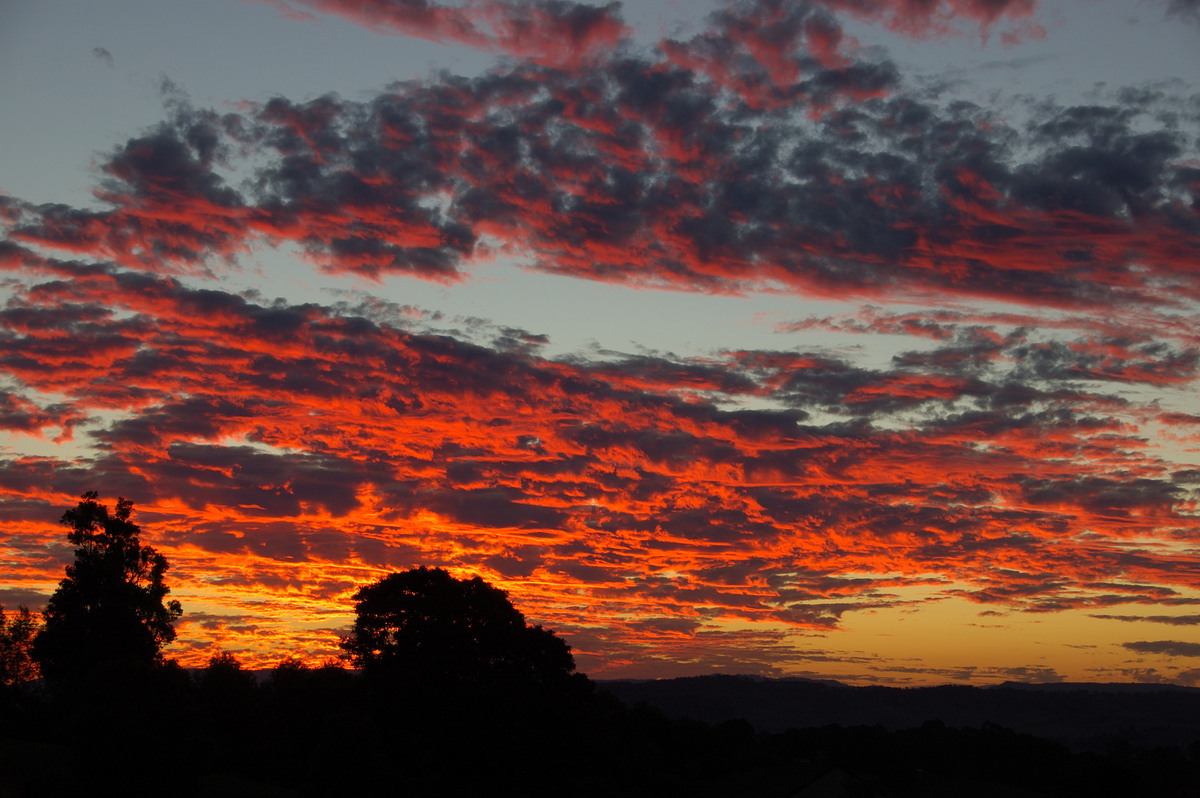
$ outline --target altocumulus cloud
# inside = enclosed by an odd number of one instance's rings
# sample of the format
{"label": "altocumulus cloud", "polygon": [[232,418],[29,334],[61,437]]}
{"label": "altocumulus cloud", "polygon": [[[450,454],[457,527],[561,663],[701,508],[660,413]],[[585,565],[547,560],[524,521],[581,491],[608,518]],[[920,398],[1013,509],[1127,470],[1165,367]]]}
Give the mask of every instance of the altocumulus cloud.
{"label": "altocumulus cloud", "polygon": [[[1153,396],[1194,387],[1200,362],[1200,334],[1193,323],[1200,252],[1200,102],[1179,85],[1112,91],[1082,105],[1016,99],[1002,109],[951,99],[907,83],[891,60],[847,46],[837,14],[853,14],[920,38],[964,33],[1035,36],[1030,2],[743,2],[723,4],[695,36],[636,46],[613,4],[295,0],[288,14],[335,14],[381,32],[462,43],[510,56],[484,75],[399,83],[368,99],[276,97],[232,110],[203,109],[174,94],[161,124],[132,136],[99,160],[95,207],[0,199],[0,266],[11,279],[0,317],[0,429],[79,443],[77,456],[0,455],[4,559],[20,584],[52,584],[62,572],[53,518],[72,497],[95,486],[134,498],[172,560],[178,593],[222,594],[228,616],[197,616],[186,645],[233,639],[250,648],[284,640],[318,651],[355,583],[418,562],[478,572],[519,592],[523,609],[567,632],[588,666],[795,668],[842,654],[790,648],[789,634],[837,628],[849,612],[900,608],[951,597],[1030,613],[1196,604],[1195,562],[1197,475],[1153,446],[1158,427],[1175,442],[1200,441],[1200,415],[1164,411]],[[335,279],[467,281],[480,261],[502,251],[537,271],[614,284],[720,294],[769,291],[879,304],[779,324],[780,345],[683,357],[661,352],[543,355],[545,335],[468,319],[451,335],[431,324],[438,316],[373,297],[303,303],[231,291],[221,281],[260,247],[292,248]],[[810,333],[906,337],[894,356],[873,365],[810,342]],[[1195,657],[1195,643],[1125,643],[1136,652]],[[1009,310],[966,310],[976,300],[1004,300]],[[897,310],[898,299],[939,305],[928,311]],[[1055,670],[986,672],[1055,678]],[[1187,624],[1144,614],[1106,617]]]}

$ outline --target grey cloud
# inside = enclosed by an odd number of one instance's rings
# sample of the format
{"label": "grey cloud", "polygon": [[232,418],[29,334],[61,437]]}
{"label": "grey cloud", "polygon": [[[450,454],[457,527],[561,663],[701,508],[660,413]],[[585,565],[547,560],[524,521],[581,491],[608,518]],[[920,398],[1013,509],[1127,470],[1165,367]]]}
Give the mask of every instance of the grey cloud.
{"label": "grey cloud", "polygon": [[[927,290],[1080,306],[1113,301],[1160,302],[1142,268],[1186,292],[1197,292],[1184,261],[1200,224],[1184,207],[1196,201],[1188,164],[1192,122],[1163,123],[1153,118],[1180,100],[1165,90],[1106,105],[1067,107],[1043,103],[1029,127],[998,122],[988,108],[921,97],[900,83],[891,64],[880,59],[827,67],[803,49],[823,11],[798,4],[768,14],[762,4],[741,4],[718,12],[710,29],[688,45],[691,56],[618,52],[587,70],[573,71],[519,62],[472,80],[447,76],[423,84],[400,84],[368,103],[328,96],[301,103],[277,97],[254,111],[223,115],[174,102],[171,120],[116,149],[105,163],[107,212],[42,205],[13,227],[18,236],[62,246],[99,246],[121,262],[195,269],[234,255],[257,235],[297,241],[326,268],[376,277],[396,271],[439,280],[458,279],[485,234],[511,240],[540,269],[586,278],[707,291],[747,290],[782,281],[789,290],[863,296]],[[252,180],[236,189],[218,177],[217,163],[254,152]],[[711,78],[704,65],[734,53],[742,84],[731,87]],[[193,219],[156,217],[155,206],[185,208]],[[1130,237],[1129,217],[1158,232],[1151,238]],[[1044,267],[1020,265],[1034,255]]]}
{"label": "grey cloud", "polygon": [[1089,616],[1099,619],[1132,622],[1149,622],[1183,626],[1192,625],[1200,625],[1200,615],[1173,615],[1137,616],[1096,614]]}
{"label": "grey cloud", "polygon": [[1169,16],[1177,17],[1193,24],[1200,25],[1200,0],[1166,0],[1167,9],[1165,13]]}
{"label": "grey cloud", "polygon": [[1123,647],[1134,652],[1146,654],[1162,654],[1174,657],[1200,657],[1200,643],[1173,641],[1140,641],[1123,643]]}

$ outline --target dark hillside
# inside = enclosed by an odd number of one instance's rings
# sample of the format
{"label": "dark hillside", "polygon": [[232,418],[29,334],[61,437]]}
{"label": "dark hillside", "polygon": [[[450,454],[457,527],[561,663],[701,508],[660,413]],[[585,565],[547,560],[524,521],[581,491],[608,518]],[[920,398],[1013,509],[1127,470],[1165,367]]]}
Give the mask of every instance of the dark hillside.
{"label": "dark hillside", "polygon": [[915,727],[934,719],[954,727],[979,727],[988,723],[1060,742],[1078,751],[1106,751],[1118,740],[1138,746],[1184,747],[1200,739],[1200,690],[1169,685],[1087,684],[1029,685],[1010,683],[985,688],[955,685],[916,688],[854,687],[834,682],[717,675],[653,681],[607,681],[599,684],[628,704],[643,702],[675,718],[692,718],[716,724],[731,719],[747,719],[759,732],[776,733],[792,728],[868,725],[894,730]]}

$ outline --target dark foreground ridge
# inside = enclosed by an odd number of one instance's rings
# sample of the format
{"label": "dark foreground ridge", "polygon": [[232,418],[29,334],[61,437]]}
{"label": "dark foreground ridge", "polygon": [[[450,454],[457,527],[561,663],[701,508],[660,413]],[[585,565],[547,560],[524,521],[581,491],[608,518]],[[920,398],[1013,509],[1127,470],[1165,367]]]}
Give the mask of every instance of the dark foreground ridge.
{"label": "dark foreground ridge", "polygon": [[[740,796],[898,798],[911,796],[1195,798],[1200,795],[1200,734],[1184,735],[1185,717],[1197,725],[1197,691],[1145,692],[949,687],[906,690],[722,677],[597,684],[578,673],[553,684],[398,681],[331,665],[313,669],[290,660],[258,679],[228,654],[191,673],[166,665],[151,680],[93,691],[49,691],[36,684],[0,690],[0,796],[72,796],[86,794],[209,796],[671,796],[736,798]],[[1081,729],[1089,716],[1099,725],[1124,726],[1132,735],[1095,736],[1084,751],[1003,725],[1004,719],[1050,720],[1063,716],[1046,730]],[[1177,730],[1175,744],[1150,743],[1138,721],[1163,713],[1156,728]]]}
{"label": "dark foreground ridge", "polygon": [[643,702],[675,718],[692,718],[711,723],[743,718],[761,732],[780,733],[792,728],[865,725],[897,730],[915,727],[933,719],[953,727],[978,727],[990,723],[1064,744],[1074,751],[1105,752],[1118,745],[1185,747],[1200,738],[1200,689],[1169,684],[1087,683],[1035,684],[1008,682],[992,687],[954,685],[908,688],[875,686],[855,687],[831,681],[715,675],[661,680],[601,681],[602,687],[629,704]]}

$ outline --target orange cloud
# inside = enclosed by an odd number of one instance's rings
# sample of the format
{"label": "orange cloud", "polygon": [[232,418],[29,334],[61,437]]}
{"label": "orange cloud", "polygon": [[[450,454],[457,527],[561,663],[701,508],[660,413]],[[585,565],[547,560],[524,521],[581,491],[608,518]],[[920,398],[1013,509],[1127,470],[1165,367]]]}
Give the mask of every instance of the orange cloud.
{"label": "orange cloud", "polygon": [[[46,591],[56,580],[65,554],[51,521],[79,492],[94,486],[137,498],[142,525],[172,561],[176,593],[209,614],[260,618],[239,626],[231,621],[189,624],[183,636],[190,652],[221,641],[263,661],[289,647],[328,656],[355,585],[419,562],[480,574],[513,590],[532,617],[574,629],[586,618],[589,641],[685,662],[698,636],[730,622],[831,630],[846,613],[897,605],[896,587],[921,585],[982,602],[1035,610],[1172,602],[1199,587],[1190,557],[1144,549],[1147,538],[1195,538],[1194,489],[1178,469],[1137,444],[1127,407],[1098,393],[1058,389],[1080,376],[1074,369],[995,357],[969,375],[944,373],[948,359],[932,357],[880,373],[825,355],[751,351],[694,361],[642,357],[594,362],[541,359],[531,351],[491,348],[395,326],[396,312],[376,319],[314,305],[270,305],[148,274],[47,261],[31,254],[31,267],[75,276],[30,284],[0,315],[6,346],[0,367],[32,393],[64,396],[74,418],[116,410],[113,420],[91,427],[87,459],[9,458],[3,462],[5,503],[15,521],[5,542],[12,580]],[[1135,347],[1096,347],[1086,340],[1049,351],[1065,365],[1080,357],[1137,358]],[[777,403],[778,410],[723,410],[713,399],[751,396]],[[50,419],[31,399],[9,402],[21,418]],[[1158,372],[1121,370],[1119,379],[1157,385]],[[985,346],[1023,347],[1024,339],[974,335]],[[829,425],[806,420],[817,411],[846,419]],[[888,418],[909,417],[904,430],[888,430]]]}

